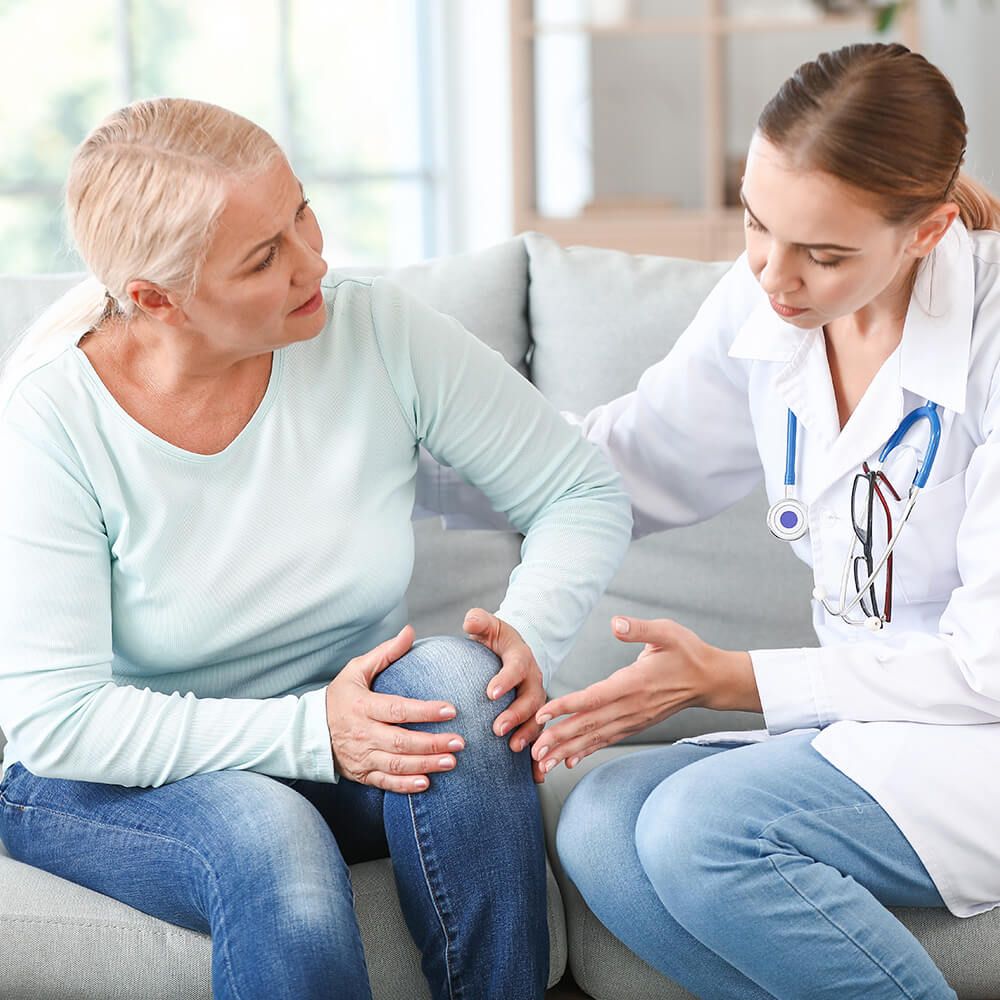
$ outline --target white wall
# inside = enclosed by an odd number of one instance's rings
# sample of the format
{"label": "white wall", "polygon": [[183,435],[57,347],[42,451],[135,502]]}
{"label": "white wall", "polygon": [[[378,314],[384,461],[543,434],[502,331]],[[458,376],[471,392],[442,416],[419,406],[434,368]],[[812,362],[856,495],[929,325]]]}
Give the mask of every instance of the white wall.
{"label": "white wall", "polygon": [[995,0],[920,0],[921,47],[924,54],[947,74],[965,108],[969,134],[966,170],[1000,194],[1000,115],[996,111],[997,97],[1000,93],[1000,4]]}

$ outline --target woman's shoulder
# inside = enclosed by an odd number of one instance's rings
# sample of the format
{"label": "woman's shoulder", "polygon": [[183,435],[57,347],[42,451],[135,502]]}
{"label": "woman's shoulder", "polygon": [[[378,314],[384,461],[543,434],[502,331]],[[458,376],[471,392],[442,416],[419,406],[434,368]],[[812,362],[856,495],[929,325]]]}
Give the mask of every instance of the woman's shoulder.
{"label": "woman's shoulder", "polygon": [[0,380],[0,422],[31,409],[44,419],[58,418],[61,413],[72,411],[78,404],[81,394],[88,394],[86,374],[76,355],[80,354],[75,345],[65,345],[54,355],[30,360],[21,365],[16,373],[5,372]]}

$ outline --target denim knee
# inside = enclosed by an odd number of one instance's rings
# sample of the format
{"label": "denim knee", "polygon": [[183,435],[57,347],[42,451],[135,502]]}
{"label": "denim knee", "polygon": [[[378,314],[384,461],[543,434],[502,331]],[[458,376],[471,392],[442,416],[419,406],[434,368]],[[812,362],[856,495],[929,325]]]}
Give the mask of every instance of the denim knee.
{"label": "denim knee", "polygon": [[743,849],[754,840],[734,798],[712,782],[701,779],[698,767],[690,767],[674,774],[657,786],[644,802],[635,827],[635,845],[642,866],[666,908],[684,923],[702,913],[709,915],[717,906],[728,905],[733,878],[738,878],[737,870],[746,857]]}
{"label": "denim knee", "polygon": [[[489,723],[514,699],[513,691],[495,702],[489,700],[486,694],[488,682],[501,668],[500,660],[491,650],[468,638],[455,636],[436,636],[417,641],[409,653],[391,665],[376,678],[373,687],[377,692],[421,699],[444,700],[454,704],[461,720],[469,721],[470,716],[489,718]],[[453,728],[452,724],[445,722],[444,728]]]}

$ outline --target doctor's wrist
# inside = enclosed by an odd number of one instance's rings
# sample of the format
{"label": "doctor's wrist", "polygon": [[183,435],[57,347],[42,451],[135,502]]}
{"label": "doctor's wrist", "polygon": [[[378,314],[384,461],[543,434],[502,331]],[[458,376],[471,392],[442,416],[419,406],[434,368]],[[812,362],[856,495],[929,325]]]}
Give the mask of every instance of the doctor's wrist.
{"label": "doctor's wrist", "polygon": [[749,652],[715,649],[709,676],[713,678],[713,683],[703,702],[704,707],[720,710],[735,710],[761,713],[762,708],[751,659]]}

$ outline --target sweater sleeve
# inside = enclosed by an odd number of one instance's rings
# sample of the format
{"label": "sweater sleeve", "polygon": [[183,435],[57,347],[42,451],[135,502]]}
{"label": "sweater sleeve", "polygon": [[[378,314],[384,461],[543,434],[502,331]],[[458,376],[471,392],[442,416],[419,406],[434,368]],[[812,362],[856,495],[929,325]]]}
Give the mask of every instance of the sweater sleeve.
{"label": "sweater sleeve", "polygon": [[158,786],[197,773],[227,769],[253,770],[276,776],[335,781],[323,690],[272,699],[210,699],[182,693],[167,694],[117,684],[113,678],[111,587],[113,561],[99,503],[65,434],[19,393],[10,401],[0,421],[0,601],[0,721],[13,754],[36,775],[136,786]]}
{"label": "sweater sleeve", "polygon": [[530,383],[456,321],[413,299],[392,283],[379,278],[372,285],[372,314],[381,352],[405,415],[418,443],[484,493],[492,505],[525,534],[520,565],[514,571],[497,614],[519,632],[533,652],[547,683],[623,558],[631,533],[630,505],[618,478],[602,455],[559,415]]}

